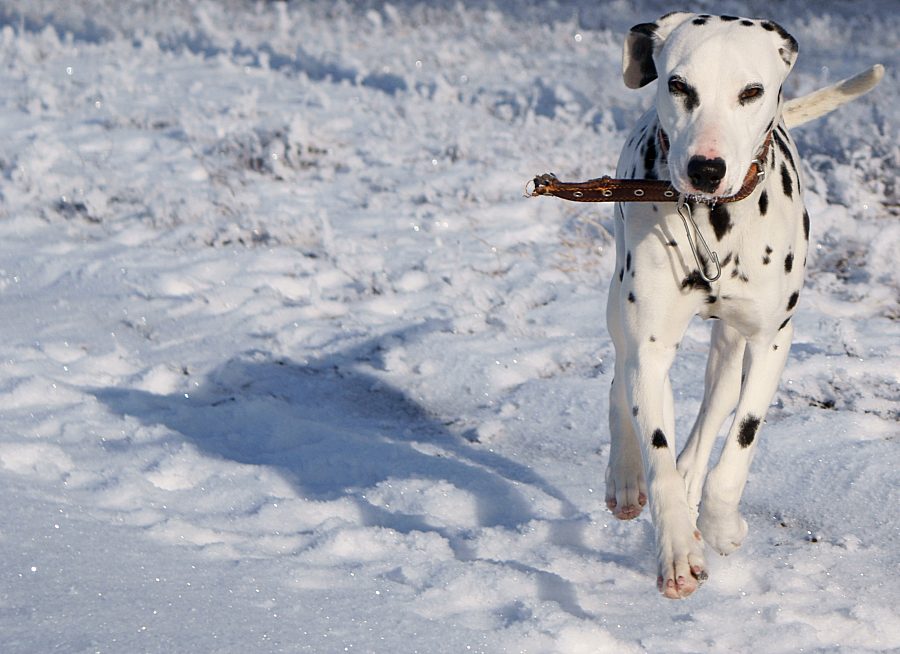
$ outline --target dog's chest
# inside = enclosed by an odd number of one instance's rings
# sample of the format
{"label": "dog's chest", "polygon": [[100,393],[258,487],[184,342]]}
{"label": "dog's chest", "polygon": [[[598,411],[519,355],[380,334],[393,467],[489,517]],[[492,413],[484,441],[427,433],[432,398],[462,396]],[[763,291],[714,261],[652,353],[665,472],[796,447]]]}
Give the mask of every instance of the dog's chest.
{"label": "dog's chest", "polygon": [[[764,163],[765,177],[750,196],[741,201],[710,206],[695,202],[689,203],[696,228],[711,251],[717,254],[721,273],[716,281],[705,280],[699,272],[702,264],[709,278],[715,269],[695,233],[689,239],[684,225],[673,204],[624,204],[615,228],[621,231],[625,259],[623,268],[628,268],[628,256],[655,271],[656,283],[667,286],[695,306],[698,314],[706,318],[719,318],[737,326],[745,333],[773,330],[782,325],[793,312],[802,282],[806,258],[809,222],[800,197],[800,176],[796,167],[797,155],[786,131],[778,127]],[[635,129],[620,159],[619,175],[631,177],[668,178],[666,164],[656,147],[656,121],[649,115]],[[632,278],[633,283],[643,287],[642,281]]]}
{"label": "dog's chest", "polygon": [[[792,295],[801,287],[806,255],[806,243],[802,226],[803,206],[784,203],[761,216],[758,206],[763,193],[771,195],[774,191],[765,185],[745,201],[713,208],[694,206],[693,214],[697,227],[718,258],[720,269],[720,279],[708,283],[708,288],[699,288],[705,295],[698,309],[700,315],[707,318],[722,318],[734,323],[760,327],[784,319],[778,317],[786,310]],[[694,255],[685,237],[680,247],[682,260],[690,262]],[[701,250],[697,254],[710,275],[715,268]]]}

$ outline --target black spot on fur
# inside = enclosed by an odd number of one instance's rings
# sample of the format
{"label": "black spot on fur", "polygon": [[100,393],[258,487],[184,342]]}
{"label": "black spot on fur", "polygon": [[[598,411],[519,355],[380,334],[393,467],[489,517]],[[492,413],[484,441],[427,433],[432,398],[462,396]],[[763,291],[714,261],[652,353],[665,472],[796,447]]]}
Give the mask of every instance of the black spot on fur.
{"label": "black spot on fur", "polygon": [[669,79],[669,91],[675,97],[681,98],[684,103],[685,109],[690,112],[699,105],[699,96],[696,89],[678,76],[674,76]]}
{"label": "black spot on fur", "polygon": [[728,15],[721,15],[723,16],[719,16],[720,20],[728,22],[732,21],[739,20],[739,17]]}
{"label": "black spot on fur", "polygon": [[809,239],[810,220],[808,213],[804,208],[803,219],[804,238],[807,242]]}
{"label": "black spot on fur", "polygon": [[647,145],[644,157],[645,177],[648,179],[656,179],[655,166],[657,153],[655,139],[650,138],[647,142]]}
{"label": "black spot on fur", "polygon": [[678,243],[673,239],[672,239],[668,241],[667,245],[673,247],[677,247],[678,245]]}
{"label": "black spot on fur", "polygon": [[687,87],[687,91],[685,94],[685,109],[690,112],[694,110],[699,104],[699,96],[695,88],[689,85]]}
{"label": "black spot on fur", "polygon": [[778,346],[779,345],[775,344],[773,346],[773,351],[777,351],[778,350]]}
{"label": "black spot on fur", "polygon": [[717,204],[710,212],[710,221],[713,227],[717,240],[721,240],[731,229],[732,225],[729,212],[725,204]]}
{"label": "black spot on fur", "polygon": [[769,264],[771,260],[769,256],[767,256],[767,255],[763,257],[762,262],[764,265],[768,265]]}
{"label": "black spot on fur", "polygon": [[735,267],[731,275],[732,278],[739,278],[743,282],[749,282],[749,278],[747,276],[740,268],[740,260],[739,255],[735,255]]}
{"label": "black spot on fur", "polygon": [[638,406],[634,406],[632,410],[632,414],[636,417],[637,416],[639,412],[639,408]]}
{"label": "black spot on fur", "polygon": [[779,132],[781,130],[776,130],[774,133],[774,139],[779,149],[792,168],[796,171],[796,166],[793,157],[787,144],[785,138],[783,138]]}
{"label": "black spot on fur", "polygon": [[721,262],[720,264],[722,268],[723,268],[729,264],[732,258],[733,253],[729,252]]}
{"label": "black spot on fur", "polygon": [[703,25],[707,23],[706,19],[699,17],[695,18],[692,22],[692,24],[697,25]]}
{"label": "black spot on fur", "polygon": [[649,338],[649,342],[656,342],[657,338],[653,335],[652,334]]}
{"label": "black spot on fur", "polygon": [[795,291],[790,297],[787,306],[787,311],[791,311],[796,305],[798,301],[799,297],[799,292]]}
{"label": "black spot on fur", "polygon": [[754,22],[750,20],[744,19],[745,20],[741,20],[741,25],[748,26],[754,26]]}
{"label": "black spot on fur", "polygon": [[781,176],[783,192],[788,198],[792,198],[793,189],[791,177],[786,164],[782,162],[781,169]]}
{"label": "black spot on fur", "polygon": [[636,299],[633,293],[630,292],[627,299],[631,303],[635,303],[636,301]]}
{"label": "black spot on fur", "polygon": [[769,246],[767,245],[765,248],[765,254],[771,254],[773,251],[773,249]]}
{"label": "black spot on fur", "polygon": [[630,271],[631,267],[631,253],[629,250],[626,255],[626,264],[625,269],[626,271]]}
{"label": "black spot on fur", "polygon": [[619,279],[620,283],[623,279],[624,275],[624,268],[622,269],[620,269],[619,275]]}
{"label": "black spot on fur", "polygon": [[706,301],[707,304],[713,304],[718,300],[717,296],[711,294],[707,296]]}
{"label": "black spot on fur", "polygon": [[656,429],[652,435],[652,445],[656,448],[666,448],[668,445],[667,440],[664,434],[661,429]]}
{"label": "black spot on fur", "polygon": [[760,24],[765,30],[770,31],[775,31],[775,28],[776,29],[774,24],[768,21],[765,21]]}
{"label": "black spot on fur", "polygon": [[786,273],[790,273],[792,271],[793,261],[793,254],[789,252],[786,257],[784,263],[784,268]]}
{"label": "black spot on fur", "polygon": [[738,442],[742,448],[749,447],[753,442],[761,421],[760,418],[749,413],[741,422],[738,435]]}
{"label": "black spot on fur", "polygon": [[798,52],[799,48],[798,44],[795,38],[782,27],[776,23],[772,22],[773,29],[785,40],[785,44],[790,52],[794,53]]}
{"label": "black spot on fur", "polygon": [[791,317],[789,315],[789,317],[785,319],[778,329],[779,331],[783,329],[788,323],[790,321]]}
{"label": "black spot on fur", "polygon": [[760,195],[759,200],[758,206],[759,210],[761,216],[765,216],[767,212],[768,206],[768,196],[767,191],[763,190]]}
{"label": "black spot on fur", "polygon": [[687,276],[683,280],[681,284],[681,289],[702,290],[708,293],[711,289],[710,283],[703,278],[698,270],[694,270]]}

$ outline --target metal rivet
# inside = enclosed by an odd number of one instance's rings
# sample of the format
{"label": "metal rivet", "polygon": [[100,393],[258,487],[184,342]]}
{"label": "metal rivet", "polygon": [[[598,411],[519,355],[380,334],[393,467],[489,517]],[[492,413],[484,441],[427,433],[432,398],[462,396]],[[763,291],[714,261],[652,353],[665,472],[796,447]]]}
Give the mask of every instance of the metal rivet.
{"label": "metal rivet", "polygon": [[666,190],[665,192],[664,190],[664,196],[667,197],[674,197],[675,193],[674,192],[670,190]]}
{"label": "metal rivet", "polygon": [[584,197],[582,191],[579,191],[577,190],[573,192],[573,197],[578,198]]}
{"label": "metal rivet", "polygon": [[637,197],[641,197],[644,195],[644,191],[641,189],[637,189],[634,191],[634,195]]}
{"label": "metal rivet", "polygon": [[611,190],[604,190],[603,189],[602,194],[604,197],[610,197],[613,195],[613,191]]}

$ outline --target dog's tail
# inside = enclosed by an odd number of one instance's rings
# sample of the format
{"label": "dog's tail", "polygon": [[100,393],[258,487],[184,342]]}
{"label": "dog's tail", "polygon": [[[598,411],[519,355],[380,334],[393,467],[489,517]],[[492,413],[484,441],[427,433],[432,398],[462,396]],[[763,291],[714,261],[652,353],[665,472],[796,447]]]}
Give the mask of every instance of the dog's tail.
{"label": "dog's tail", "polygon": [[884,74],[884,67],[880,64],[876,64],[866,71],[804,96],[787,101],[784,106],[783,115],[785,123],[788,128],[794,127],[820,117],[828,113],[866,93],[879,83]]}

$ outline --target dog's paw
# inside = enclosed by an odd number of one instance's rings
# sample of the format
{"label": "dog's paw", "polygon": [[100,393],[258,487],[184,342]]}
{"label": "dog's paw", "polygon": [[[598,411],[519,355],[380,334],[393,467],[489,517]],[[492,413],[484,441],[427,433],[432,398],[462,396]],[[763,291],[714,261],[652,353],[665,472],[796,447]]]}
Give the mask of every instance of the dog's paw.
{"label": "dog's paw", "polygon": [[658,566],[657,588],[668,599],[683,599],[693,594],[708,577],[703,554],[703,541],[700,531],[692,527],[686,530],[680,528],[677,533],[659,534],[658,553]]}
{"label": "dog's paw", "polygon": [[730,510],[720,507],[716,510],[708,509],[704,503],[701,507],[698,525],[707,543],[720,554],[725,555],[730,554],[739,548],[748,532],[748,525],[736,508]]}
{"label": "dog's paw", "polygon": [[616,518],[623,520],[629,520],[638,517],[647,502],[647,494],[641,461],[639,459],[636,465],[623,460],[611,461],[606,472],[606,505]]}

